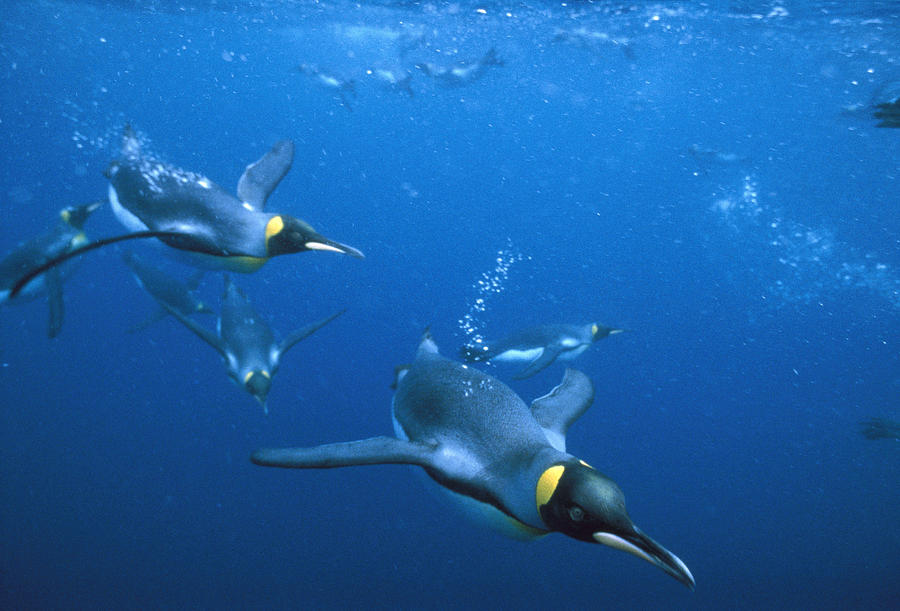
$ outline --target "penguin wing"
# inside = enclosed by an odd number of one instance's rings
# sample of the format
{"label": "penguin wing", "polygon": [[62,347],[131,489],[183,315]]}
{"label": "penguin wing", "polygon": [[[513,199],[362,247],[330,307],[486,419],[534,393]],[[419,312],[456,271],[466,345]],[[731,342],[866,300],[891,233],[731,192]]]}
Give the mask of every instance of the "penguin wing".
{"label": "penguin wing", "polygon": [[247,167],[239,180],[237,187],[237,195],[242,201],[250,204],[255,208],[261,211],[264,207],[267,199],[289,170],[292,164],[294,149],[293,141],[285,140],[276,143],[269,152],[256,162]]}
{"label": "penguin wing", "polygon": [[45,277],[45,287],[47,294],[49,310],[48,331],[48,337],[52,339],[57,336],[61,329],[64,313],[61,272],[59,267],[55,267],[46,272]]}
{"label": "penguin wing", "polygon": [[433,462],[434,446],[418,442],[412,442],[384,436],[361,440],[329,444],[306,448],[279,448],[259,449],[252,454],[251,461],[257,465],[287,468],[331,468],[364,465],[389,464],[407,464],[431,467]]}
{"label": "penguin wing", "polygon": [[568,429],[590,406],[593,402],[594,390],[593,385],[588,376],[575,369],[566,369],[563,379],[559,385],[554,388],[547,394],[534,400],[531,406],[533,416],[540,426],[550,433],[548,437],[556,449],[565,452],[565,441]]}
{"label": "penguin wing", "polygon": [[550,345],[545,347],[539,355],[524,369],[517,374],[513,376],[513,379],[522,379],[533,376],[551,364],[558,357],[562,349],[558,346]]}
{"label": "penguin wing", "polygon": [[278,355],[280,359],[286,352],[296,344],[315,332],[322,327],[344,313],[347,309],[343,309],[330,316],[303,328],[296,330],[282,341],[278,348]]}
{"label": "penguin wing", "polygon": [[182,313],[176,308],[162,301],[159,301],[160,305],[170,314],[175,317],[185,326],[192,331],[199,337],[219,352],[222,357],[227,359],[227,349],[220,337],[197,323]]}

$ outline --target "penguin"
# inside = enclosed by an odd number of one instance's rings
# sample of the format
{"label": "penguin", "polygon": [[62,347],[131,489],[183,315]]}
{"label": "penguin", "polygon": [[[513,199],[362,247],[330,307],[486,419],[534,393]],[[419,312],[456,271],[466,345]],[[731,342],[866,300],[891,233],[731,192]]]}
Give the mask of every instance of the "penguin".
{"label": "penguin", "polygon": [[881,84],[873,95],[870,104],[874,118],[880,120],[876,127],[881,128],[900,128],[900,80],[891,80]]}
{"label": "penguin", "polygon": [[353,79],[342,79],[319,69],[317,65],[302,63],[297,68],[303,74],[314,78],[318,85],[326,89],[336,92],[340,99],[342,104],[349,112],[353,112],[346,95],[352,95],[355,99],[356,95],[355,82]]}
{"label": "penguin", "polygon": [[860,422],[862,435],[871,440],[884,439],[889,439],[900,440],[900,421],[887,418],[877,417],[873,417],[866,421]]}
{"label": "penguin", "polygon": [[456,87],[466,85],[483,77],[488,67],[493,66],[503,66],[505,62],[496,55],[495,48],[491,47],[477,62],[461,63],[454,66],[442,66],[427,62],[416,64],[416,67],[429,76],[449,87]]}
{"label": "penguin", "polygon": [[226,274],[222,309],[217,324],[217,332],[213,333],[165,301],[160,301],[161,305],[187,327],[221,354],[231,379],[257,399],[264,410],[268,414],[266,400],[271,384],[282,358],[293,346],[342,314],[343,310],[305,327],[296,330],[279,343],[275,341],[273,334],[267,323],[258,315],[243,292],[233,284],[230,277]]}
{"label": "penguin", "polygon": [[[127,251],[122,254],[122,259],[130,269],[132,274],[139,286],[158,302],[163,302],[185,315],[190,315],[196,313],[213,313],[215,312],[194,295],[203,274],[202,270],[192,276],[186,284],[146,262],[136,255]],[[159,306],[158,311],[153,314],[145,321],[128,329],[132,332],[143,329],[168,315],[169,311],[164,306]]]}
{"label": "penguin", "polygon": [[83,227],[89,217],[103,202],[98,201],[87,204],[62,209],[59,214],[60,218],[58,224],[50,231],[22,244],[0,262],[0,303],[27,301],[46,294],[49,308],[48,337],[55,338],[60,332],[64,316],[62,286],[63,280],[72,270],[71,266],[60,268],[53,268],[25,283],[13,292],[19,280],[29,271],[60,255],[71,252],[88,243]]}
{"label": "penguin", "polygon": [[267,198],[288,171],[292,163],[294,147],[290,140],[280,141],[263,157],[246,168],[237,185],[237,197],[230,194],[207,178],[158,161],[142,153],[139,140],[131,128],[127,125],[122,136],[121,158],[112,162],[105,173],[109,181],[109,200],[116,217],[132,233],[96,241],[50,261],[28,273],[16,283],[11,292],[15,295],[30,278],[71,257],[124,240],[154,237],[187,256],[187,262],[198,267],[249,273],[255,272],[272,257],[311,250],[329,251],[364,258],[359,250],[321,236],[306,222],[285,214],[275,214],[264,211]]}
{"label": "penguin", "polygon": [[326,468],[380,464],[406,464],[422,466],[431,478],[492,525],[533,538],[557,531],[584,542],[601,543],[628,552],[647,560],[693,590],[695,581],[685,563],[634,526],[626,511],[623,492],[614,481],[566,451],[566,435],[570,425],[586,411],[593,401],[593,386],[587,376],[575,370],[567,369],[561,384],[528,406],[503,382],[469,366],[442,357],[429,333],[424,334],[412,365],[399,369],[391,411],[396,437],[383,436],[305,448],[258,449],[250,458],[256,465],[287,468]]}
{"label": "penguin", "polygon": [[366,74],[371,77],[384,88],[397,91],[401,91],[407,94],[411,98],[415,97],[411,85],[412,75],[404,70],[400,70],[396,71],[391,69],[375,67],[366,70]]}
{"label": "penguin", "polygon": [[572,360],[586,350],[593,342],[624,331],[623,329],[609,327],[596,323],[589,323],[585,325],[562,324],[537,326],[519,331],[496,343],[478,342],[476,346],[468,345],[461,348],[461,356],[468,362],[490,361],[527,363],[526,367],[513,377],[517,379],[523,379],[534,375],[547,367],[557,359]]}
{"label": "penguin", "polygon": [[632,62],[636,59],[634,51],[628,38],[619,36],[612,36],[605,32],[590,30],[584,27],[572,29],[556,28],[551,42],[558,43],[568,43],[599,55],[605,55],[607,48],[611,46],[621,49],[626,58]]}

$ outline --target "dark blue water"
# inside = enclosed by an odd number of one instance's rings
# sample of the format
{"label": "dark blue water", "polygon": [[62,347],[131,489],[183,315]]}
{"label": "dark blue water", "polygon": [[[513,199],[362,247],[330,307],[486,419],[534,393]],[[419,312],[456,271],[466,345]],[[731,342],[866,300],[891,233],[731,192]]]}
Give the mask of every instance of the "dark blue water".
{"label": "dark blue water", "polygon": [[[857,422],[871,416],[900,417],[900,192],[899,131],[876,128],[868,107],[883,88],[900,80],[900,9],[895,2],[784,2],[419,4],[289,3],[236,4],[7,2],[0,9],[0,252],[52,226],[59,208],[106,196],[105,166],[116,156],[121,128],[130,121],[154,155],[233,189],[242,170],[282,137],[296,142],[294,167],[269,201],[269,209],[302,217],[326,235],[364,250],[365,261],[319,252],[276,258],[256,274],[235,279],[280,335],[346,306],[348,313],[289,352],[273,384],[267,417],[251,397],[228,381],[218,355],[172,319],[129,335],[154,308],[112,249],[88,255],[66,287],[66,321],[58,339],[46,340],[46,303],[3,308],[0,328],[0,607],[5,608],[768,608],[895,608],[900,598],[900,444],[865,440]],[[446,354],[454,355],[472,325],[490,338],[533,324],[591,320],[631,330],[598,343],[576,362],[598,387],[595,405],[571,430],[568,449],[610,475],[623,487],[633,521],[684,560],[698,581],[694,594],[649,564],[620,552],[555,535],[527,545],[466,523],[412,468],[388,466],[325,471],[286,471],[254,467],[247,458],[256,447],[315,444],[389,434],[392,367],[409,360],[426,325]],[[413,66],[476,59],[493,46],[505,63],[463,87],[446,88]],[[347,103],[295,69],[302,62],[357,83]],[[375,84],[366,69],[411,70],[413,96]],[[559,364],[513,386],[527,401],[559,383]],[[86,227],[93,238],[122,232],[107,206]],[[211,272],[200,290],[217,308],[223,280]],[[553,41],[558,32],[582,29],[582,41]],[[482,274],[498,279],[496,291],[479,290]],[[508,382],[513,368],[488,368]],[[514,263],[498,272],[497,257]]]}

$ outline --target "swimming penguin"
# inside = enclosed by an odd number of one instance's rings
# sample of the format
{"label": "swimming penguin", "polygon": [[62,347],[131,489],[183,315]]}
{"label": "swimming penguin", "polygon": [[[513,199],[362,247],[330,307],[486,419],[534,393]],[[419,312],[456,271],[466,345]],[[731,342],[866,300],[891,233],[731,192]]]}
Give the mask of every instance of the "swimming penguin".
{"label": "swimming penguin", "polygon": [[443,358],[429,334],[424,335],[412,365],[399,371],[392,411],[396,438],[385,436],[307,448],[260,449],[253,454],[252,461],[258,465],[291,468],[325,468],[379,464],[408,464],[422,466],[429,476],[493,525],[534,537],[557,531],[582,541],[606,544],[649,561],[692,589],[695,581],[684,563],[637,528],[626,513],[623,493],[613,481],[566,451],[565,438],[570,425],[584,413],[593,401],[593,385],[583,373],[568,369],[560,385],[528,406],[504,383],[474,368]]}
{"label": "swimming penguin", "polygon": [[[158,302],[164,302],[169,307],[177,310],[186,316],[197,313],[214,313],[212,309],[207,306],[194,295],[203,274],[202,270],[192,276],[186,284],[167,273],[147,263],[136,255],[130,252],[124,252],[122,256],[123,261],[127,264],[139,286]],[[160,305],[157,312],[153,314],[145,321],[129,329],[131,332],[143,329],[170,314],[168,309]]]}
{"label": "swimming penguin", "polygon": [[401,91],[407,94],[410,98],[414,98],[414,93],[411,87],[412,74],[403,70],[394,70],[383,68],[372,68],[366,70],[366,74],[371,77],[384,88],[397,91]]}
{"label": "swimming penguin", "polygon": [[267,324],[255,311],[242,291],[232,283],[230,277],[226,275],[222,309],[217,326],[217,333],[213,333],[164,301],[159,303],[186,326],[220,353],[224,360],[229,375],[237,385],[242,387],[257,399],[267,413],[266,399],[274,376],[278,369],[281,359],[293,346],[342,314],[344,310],[293,332],[280,343],[276,343],[272,332]]}
{"label": "swimming penguin", "polygon": [[860,422],[862,435],[871,440],[882,439],[889,439],[900,440],[900,421],[886,418],[874,417],[866,421]]}
{"label": "swimming penguin", "polygon": [[890,80],[881,84],[873,95],[870,105],[873,110],[873,116],[880,121],[875,127],[884,128],[900,128],[900,80]]}
{"label": "swimming penguin", "polygon": [[311,64],[302,63],[297,67],[301,73],[314,78],[317,83],[324,88],[336,92],[341,100],[341,104],[352,113],[352,109],[347,98],[348,94],[356,98],[355,81],[352,79],[342,79],[337,77],[332,74],[324,72],[315,65]]}
{"label": "swimming penguin", "polygon": [[483,77],[488,67],[493,66],[503,66],[505,62],[497,56],[493,47],[476,62],[462,63],[452,66],[443,66],[425,62],[415,65],[424,73],[447,86],[453,87],[466,85]]}
{"label": "swimming penguin", "polygon": [[21,245],[0,262],[0,303],[27,301],[46,293],[49,309],[48,337],[52,338],[58,335],[61,329],[64,314],[63,305],[62,285],[64,278],[73,270],[70,266],[51,269],[23,285],[13,295],[12,290],[20,279],[31,270],[58,256],[75,250],[88,242],[82,228],[88,218],[103,202],[98,201],[79,206],[66,208],[60,211],[60,220],[54,229]]}
{"label": "swimming penguin", "polygon": [[280,141],[261,159],[247,167],[237,184],[237,197],[230,194],[207,178],[163,163],[143,154],[136,134],[127,125],[122,138],[121,158],[111,163],[105,172],[109,180],[109,199],[115,215],[132,233],[96,241],[32,270],[13,287],[13,295],[32,277],[72,256],[125,240],[144,238],[157,238],[168,246],[188,256],[187,261],[195,266],[248,273],[255,272],[271,257],[311,250],[332,251],[363,259],[362,253],[354,248],[323,237],[304,221],[288,215],[264,212],[264,206],[268,197],[290,168],[294,149],[291,140]]}
{"label": "swimming penguin", "polygon": [[539,326],[522,330],[496,343],[480,343],[474,346],[468,345],[461,348],[461,356],[469,362],[491,361],[528,363],[524,369],[514,376],[514,379],[523,379],[536,374],[551,364],[558,358],[571,361],[583,352],[594,342],[614,334],[622,333],[623,329],[613,328],[594,323],[584,325],[559,324]]}

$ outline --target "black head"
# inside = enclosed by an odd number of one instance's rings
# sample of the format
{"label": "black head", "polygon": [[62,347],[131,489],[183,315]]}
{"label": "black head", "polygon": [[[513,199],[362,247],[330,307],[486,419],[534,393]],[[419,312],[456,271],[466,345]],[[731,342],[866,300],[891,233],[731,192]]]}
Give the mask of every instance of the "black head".
{"label": "black head", "polygon": [[307,223],[297,218],[285,215],[275,215],[269,219],[266,228],[266,243],[267,253],[269,257],[312,250],[321,250],[342,253],[358,258],[363,258],[362,253],[354,248],[328,239],[320,235]]}
{"label": "black head", "polygon": [[103,201],[97,201],[91,203],[72,207],[68,207],[60,211],[60,216],[62,221],[76,229],[81,230],[89,217],[96,210],[102,205]]}
{"label": "black head", "polygon": [[582,541],[604,544],[636,555],[654,564],[693,590],[694,580],[690,572],[681,560],[640,531],[632,522],[626,511],[624,495],[615,482],[582,462],[573,460],[553,465],[541,475],[536,488],[537,507],[542,520],[549,530],[557,531]]}
{"label": "black head", "polygon": [[610,335],[621,333],[625,329],[621,329],[609,327],[596,323],[591,323],[591,330],[592,340],[595,341],[606,338]]}
{"label": "black head", "polygon": [[244,386],[248,392],[256,398],[265,409],[266,406],[266,399],[271,386],[271,375],[268,371],[262,370],[252,370],[245,375],[243,380]]}

